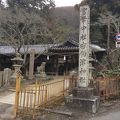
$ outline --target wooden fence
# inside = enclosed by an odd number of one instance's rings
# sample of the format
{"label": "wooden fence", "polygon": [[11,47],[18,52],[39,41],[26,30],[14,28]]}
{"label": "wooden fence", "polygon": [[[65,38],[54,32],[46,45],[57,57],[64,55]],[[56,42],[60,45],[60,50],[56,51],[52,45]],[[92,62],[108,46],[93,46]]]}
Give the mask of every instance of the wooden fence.
{"label": "wooden fence", "polygon": [[60,100],[63,99],[66,94],[70,94],[69,93],[76,85],[76,79],[73,77],[61,77],[57,79],[46,82],[36,82],[36,84],[32,85],[30,85],[23,87],[20,85],[21,78],[18,74],[16,81],[16,89],[15,106],[15,116],[20,115],[24,116],[25,115],[31,115],[34,119],[36,115],[40,113],[38,111],[42,110],[47,107],[50,106]]}
{"label": "wooden fence", "polygon": [[99,95],[100,96],[102,101],[104,102],[104,101],[109,99],[112,98],[118,97],[120,92],[120,78],[118,77],[106,77],[102,78],[98,78],[97,80],[98,86],[97,87]]}

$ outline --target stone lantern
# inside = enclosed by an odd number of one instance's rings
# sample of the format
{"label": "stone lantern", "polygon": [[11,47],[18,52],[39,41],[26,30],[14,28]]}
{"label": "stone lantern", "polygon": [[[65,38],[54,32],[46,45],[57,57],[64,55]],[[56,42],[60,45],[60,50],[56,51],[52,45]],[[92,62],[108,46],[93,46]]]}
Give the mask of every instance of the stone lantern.
{"label": "stone lantern", "polygon": [[14,71],[13,75],[11,77],[12,81],[15,81],[16,79],[16,75],[19,70],[20,73],[20,69],[22,66],[23,60],[20,53],[16,53],[16,56],[12,59],[11,59],[13,63]]}

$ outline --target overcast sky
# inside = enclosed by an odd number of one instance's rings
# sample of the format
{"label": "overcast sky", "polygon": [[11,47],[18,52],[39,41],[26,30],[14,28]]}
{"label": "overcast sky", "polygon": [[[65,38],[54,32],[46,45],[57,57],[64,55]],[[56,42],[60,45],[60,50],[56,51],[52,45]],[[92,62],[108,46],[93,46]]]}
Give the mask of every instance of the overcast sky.
{"label": "overcast sky", "polygon": [[[67,6],[75,6],[73,5],[78,4],[83,0],[54,0],[56,5],[56,7]],[[2,0],[4,2],[7,0]]]}
{"label": "overcast sky", "polygon": [[67,6],[74,6],[75,4],[79,4],[82,0],[55,0],[56,7]]}

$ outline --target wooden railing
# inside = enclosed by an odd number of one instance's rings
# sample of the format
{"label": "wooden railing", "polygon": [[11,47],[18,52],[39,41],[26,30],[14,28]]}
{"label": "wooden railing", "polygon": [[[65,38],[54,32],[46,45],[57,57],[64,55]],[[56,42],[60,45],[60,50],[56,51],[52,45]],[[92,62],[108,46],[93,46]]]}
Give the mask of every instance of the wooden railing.
{"label": "wooden railing", "polygon": [[16,84],[16,90],[15,107],[15,116],[20,115],[24,116],[25,115],[31,115],[34,119],[36,115],[40,113],[37,111],[43,110],[43,109],[52,105],[58,101],[62,100],[64,97],[64,96],[69,94],[71,90],[75,87],[76,83],[76,79],[73,77],[61,77],[57,79],[46,82],[36,82],[36,84],[30,85],[23,87],[20,85],[20,81],[21,79],[20,75],[17,75]]}

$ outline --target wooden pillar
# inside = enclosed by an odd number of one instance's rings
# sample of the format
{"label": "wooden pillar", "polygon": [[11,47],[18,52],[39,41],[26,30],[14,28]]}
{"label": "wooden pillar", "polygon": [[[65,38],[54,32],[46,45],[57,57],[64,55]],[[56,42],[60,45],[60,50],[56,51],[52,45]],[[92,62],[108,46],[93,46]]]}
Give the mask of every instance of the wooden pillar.
{"label": "wooden pillar", "polygon": [[58,61],[58,57],[56,57],[56,76],[58,76],[58,68],[59,70],[58,66],[59,68]]}

